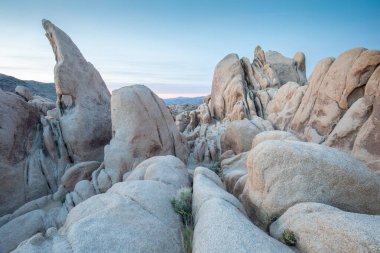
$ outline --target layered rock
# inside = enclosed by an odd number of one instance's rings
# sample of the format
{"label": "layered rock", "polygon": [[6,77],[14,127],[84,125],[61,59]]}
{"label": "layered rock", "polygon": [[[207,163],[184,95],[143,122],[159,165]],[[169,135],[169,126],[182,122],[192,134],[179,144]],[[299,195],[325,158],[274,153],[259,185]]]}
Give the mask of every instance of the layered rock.
{"label": "layered rock", "polygon": [[297,241],[296,246],[301,252],[310,253],[321,253],[334,252],[338,253],[357,252],[369,252],[374,253],[380,250],[380,215],[369,215],[345,212],[330,206],[318,203],[301,203],[290,208],[277,220],[270,226],[270,234],[275,238],[280,239],[285,230],[291,231],[294,235]]}
{"label": "layered rock", "polygon": [[306,202],[319,202],[340,208],[346,211],[380,215],[380,178],[360,162],[343,152],[321,145],[296,141],[273,141],[261,142],[250,152],[247,159],[248,175],[243,194],[243,200],[251,216],[256,221],[264,227],[274,219],[280,216],[290,207],[297,203]]}
{"label": "layered rock", "polygon": [[269,236],[249,221],[242,205],[235,197],[225,191],[222,183],[216,174],[206,168],[198,167],[195,171],[194,175],[193,196],[193,212],[195,220],[195,225],[193,243],[193,252],[284,252],[293,252],[290,248]]}

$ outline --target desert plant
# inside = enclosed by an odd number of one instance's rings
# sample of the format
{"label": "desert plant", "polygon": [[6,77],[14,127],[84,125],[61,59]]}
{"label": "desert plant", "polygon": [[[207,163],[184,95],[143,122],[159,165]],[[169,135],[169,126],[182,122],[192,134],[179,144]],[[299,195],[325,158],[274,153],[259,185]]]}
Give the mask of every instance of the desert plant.
{"label": "desert plant", "polygon": [[282,234],[281,239],[282,242],[289,246],[295,246],[296,242],[297,242],[294,232],[288,229],[285,229]]}
{"label": "desert plant", "polygon": [[192,240],[194,227],[192,213],[192,189],[188,187],[184,187],[179,190],[176,197],[171,200],[172,205],[176,213],[180,215],[182,219],[184,225],[182,229],[182,238],[184,247],[184,251],[189,253],[192,252]]}
{"label": "desert plant", "polygon": [[172,199],[171,202],[174,208],[175,212],[181,216],[185,225],[191,225],[192,223],[192,189],[188,187],[182,187],[178,192],[177,197]]}

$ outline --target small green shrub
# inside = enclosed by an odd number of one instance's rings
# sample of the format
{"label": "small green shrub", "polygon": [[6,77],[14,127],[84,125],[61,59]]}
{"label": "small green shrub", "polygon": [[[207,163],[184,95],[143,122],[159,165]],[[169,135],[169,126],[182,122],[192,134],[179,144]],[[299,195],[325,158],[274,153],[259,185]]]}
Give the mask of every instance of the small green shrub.
{"label": "small green shrub", "polygon": [[193,222],[192,211],[192,188],[184,187],[179,190],[177,197],[172,199],[171,203],[176,213],[180,215],[182,219],[184,226],[182,230],[182,238],[184,247],[184,251],[189,253],[192,252],[192,242],[194,226]]}
{"label": "small green shrub", "polygon": [[284,243],[289,246],[295,246],[297,241],[295,236],[294,232],[288,229],[285,229],[282,234],[281,241]]}
{"label": "small green shrub", "polygon": [[174,208],[175,212],[181,216],[185,225],[191,225],[192,223],[192,189],[187,187],[184,187],[179,190],[177,197],[172,199],[171,202]]}

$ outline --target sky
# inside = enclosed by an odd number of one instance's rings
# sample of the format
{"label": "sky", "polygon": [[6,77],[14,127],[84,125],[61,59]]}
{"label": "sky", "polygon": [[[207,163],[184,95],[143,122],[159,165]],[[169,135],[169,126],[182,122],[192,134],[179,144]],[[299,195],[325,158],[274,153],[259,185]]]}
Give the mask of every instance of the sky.
{"label": "sky", "polygon": [[69,35],[88,61],[96,67],[111,91],[126,85],[135,84],[145,84],[162,97],[186,96],[191,97],[210,94],[214,68],[223,57],[230,53],[237,53],[240,57],[247,56],[252,62],[254,49],[259,44],[265,51],[274,50],[292,58],[297,51],[305,52],[307,73],[309,76],[317,62],[324,57],[336,57],[348,49],[355,47],[365,47],[369,49],[380,49],[380,1],[322,0],[245,0],[165,0],[148,1],[140,0],[93,0],[89,1],[73,0],[0,0],[0,73],[14,76],[20,79],[53,82],[54,55],[41,25],[41,20],[45,18],[51,21]]}

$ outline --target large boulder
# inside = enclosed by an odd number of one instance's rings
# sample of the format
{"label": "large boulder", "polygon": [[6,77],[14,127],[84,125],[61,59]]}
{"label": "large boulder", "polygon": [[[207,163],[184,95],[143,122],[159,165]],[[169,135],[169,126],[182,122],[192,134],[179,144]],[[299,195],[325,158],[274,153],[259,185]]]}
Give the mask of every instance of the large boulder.
{"label": "large boulder", "polygon": [[[217,119],[221,120],[227,117],[231,117],[234,119],[240,119],[248,117],[250,114],[245,94],[246,94],[246,88],[245,75],[240,61],[238,55],[234,54],[229,54],[219,62],[215,68],[211,92],[211,115]],[[230,114],[237,110],[239,106],[242,106],[241,114]]]}
{"label": "large boulder", "polygon": [[285,230],[293,232],[296,239],[296,246],[301,252],[308,253],[326,253],[333,252],[337,253],[362,252],[366,252],[373,253],[380,252],[380,216],[376,215],[369,215],[345,212],[333,207],[324,204],[316,203],[300,203],[290,208],[277,220],[270,226],[270,234],[280,240]]}
{"label": "large boulder", "polygon": [[[15,252],[135,252],[183,252],[183,245],[181,231],[181,219],[174,211],[171,201],[176,195],[181,186],[187,186],[188,176],[183,164],[179,159],[171,156],[157,157],[146,160],[136,172],[132,172],[126,181],[114,185],[105,193],[94,196],[82,202],[70,211],[63,226],[58,231],[55,227],[48,229],[46,233],[38,233],[18,246]],[[176,175],[164,179],[166,173]],[[185,185],[179,185],[178,182],[184,182]]]}
{"label": "large boulder", "polygon": [[285,211],[296,203],[307,202],[319,202],[340,208],[347,211],[370,214],[380,214],[380,178],[360,162],[348,154],[333,148],[321,145],[296,141],[279,141],[275,140],[260,143],[250,152],[247,160],[248,176],[243,195],[243,200],[251,216],[261,225],[265,227],[274,219],[282,215]]}
{"label": "large boulder", "polygon": [[112,108],[112,127],[113,137],[109,145],[105,146],[105,169],[100,171],[97,179],[101,185],[107,189],[113,184],[121,181],[123,174],[131,170],[144,160],[152,156],[165,155],[174,155],[186,163],[187,157],[187,149],[185,144],[185,140],[177,129],[173,119],[169,111],[162,100],[155,95],[152,91],[145,86],[141,85],[129,86],[113,91],[111,106]]}
{"label": "large boulder", "polygon": [[134,169],[130,172],[125,173],[123,177],[123,181],[142,180],[151,180],[163,182],[178,189],[182,187],[190,186],[189,178],[187,170],[183,162],[179,158],[169,155],[165,156],[158,156],[152,157],[146,160],[141,163]]}
{"label": "large boulder", "polygon": [[305,55],[301,52],[297,52],[292,59],[286,57],[279,53],[275,51],[269,51],[265,53],[265,61],[276,74],[276,75],[281,86],[289,82],[295,82],[301,85],[307,84],[306,73]]}
{"label": "large boulder", "polygon": [[289,252],[293,252],[287,246],[272,238],[250,222],[240,202],[233,196],[224,190],[223,185],[218,176],[214,173],[206,168],[198,167],[195,171],[194,175],[193,196],[193,213],[195,220],[195,225],[193,241],[193,252],[199,253],[228,252]]}
{"label": "large boulder", "polygon": [[272,140],[279,140],[286,141],[284,140],[295,141],[301,141],[298,137],[293,134],[289,132],[277,130],[273,130],[271,131],[265,131],[260,133],[255,136],[252,142],[252,149],[256,147],[259,144],[265,141]]}
{"label": "large boulder", "polygon": [[222,160],[220,165],[221,169],[220,175],[226,187],[226,190],[234,195],[238,198],[242,192],[244,188],[246,181],[248,172],[246,163],[247,165],[248,152],[244,152]]}
{"label": "large boulder", "polygon": [[268,121],[256,116],[254,116],[252,120],[244,119],[231,122],[227,127],[225,131],[221,136],[221,143],[222,153],[228,150],[233,150],[236,155],[242,152],[248,151],[251,149],[252,141],[257,134],[264,131],[274,130],[272,124]]}
{"label": "large boulder", "polygon": [[291,121],[299,106],[301,102],[305,92],[308,86],[306,85],[302,86],[297,83],[293,82],[288,82],[279,88],[272,100],[268,103],[265,109],[265,114],[268,115],[267,119],[272,122],[276,129],[283,130],[287,129],[288,125]]}
{"label": "large boulder", "polygon": [[88,63],[70,37],[49,21],[43,19],[42,23],[55,55],[56,63],[54,70],[54,79],[56,87],[57,97],[57,106],[59,109],[59,119],[63,137],[70,156],[74,162],[83,161],[102,161],[104,154],[104,146],[110,141],[111,135],[110,94],[101,76],[91,63]]}
{"label": "large boulder", "polygon": [[[39,134],[39,114],[37,110],[29,104],[21,97],[13,93],[5,92],[0,89],[0,204],[0,216],[14,210],[29,200],[49,193],[49,187],[41,171],[36,169],[28,160],[28,156],[37,150],[38,143],[40,142]],[[29,183],[29,180],[34,182]]]}

